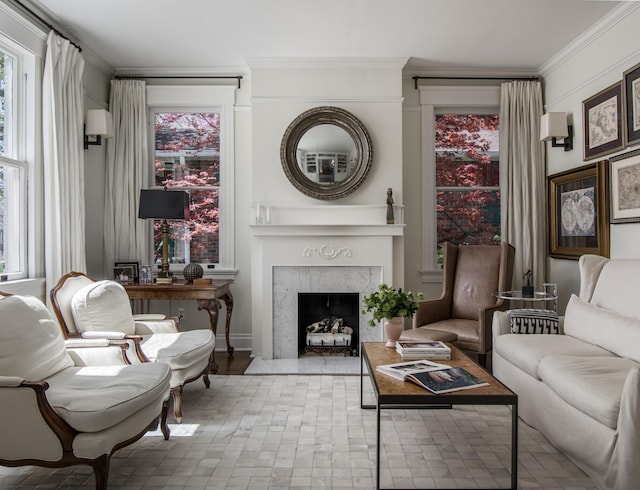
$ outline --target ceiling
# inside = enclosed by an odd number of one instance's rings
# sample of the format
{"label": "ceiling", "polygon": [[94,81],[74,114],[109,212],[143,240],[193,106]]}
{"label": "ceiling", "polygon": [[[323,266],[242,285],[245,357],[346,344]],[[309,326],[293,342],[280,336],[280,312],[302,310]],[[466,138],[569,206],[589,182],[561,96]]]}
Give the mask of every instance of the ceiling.
{"label": "ceiling", "polygon": [[22,0],[49,17],[50,21],[87,50],[93,51],[115,70],[121,72],[198,74],[241,70],[246,71],[246,60],[259,58],[308,57],[407,58],[413,64],[427,69],[492,71],[505,70],[535,73],[547,61],[614,9],[621,2],[588,0],[180,0]]}

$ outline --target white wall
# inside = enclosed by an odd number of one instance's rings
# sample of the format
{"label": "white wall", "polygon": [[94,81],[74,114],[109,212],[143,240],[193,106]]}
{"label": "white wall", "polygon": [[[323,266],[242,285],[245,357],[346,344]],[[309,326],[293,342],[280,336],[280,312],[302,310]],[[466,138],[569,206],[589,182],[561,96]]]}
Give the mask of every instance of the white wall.
{"label": "white wall", "polygon": [[[617,81],[622,80],[623,72],[640,62],[640,5],[633,3],[623,5],[606,18],[592,31],[588,32],[541,68],[544,79],[545,111],[568,112],[574,125],[574,150],[566,152],[558,148],[547,147],[547,176],[589,163],[583,159],[582,101],[594,95]],[[559,287],[558,311],[563,311],[571,294],[579,291],[578,261],[550,258],[548,281],[557,283]],[[615,258],[640,258],[637,244],[640,243],[640,223],[610,224],[610,257]],[[623,151],[590,160],[597,161],[631,150],[631,146]]]}

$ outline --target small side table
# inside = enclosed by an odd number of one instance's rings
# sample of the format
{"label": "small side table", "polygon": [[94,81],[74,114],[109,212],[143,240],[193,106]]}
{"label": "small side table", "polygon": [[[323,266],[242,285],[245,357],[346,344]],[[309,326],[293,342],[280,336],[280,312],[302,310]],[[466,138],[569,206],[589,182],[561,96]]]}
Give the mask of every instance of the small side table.
{"label": "small side table", "polygon": [[[554,310],[552,311],[557,311],[557,298],[556,285],[554,284],[545,283],[544,285],[545,291],[538,292],[534,292],[532,297],[522,295],[522,292],[518,290],[502,291],[494,294],[495,297],[500,299],[507,300],[511,302],[516,301],[526,304],[538,304],[542,302],[544,303],[544,308]],[[550,301],[551,303],[551,309],[547,306]]]}

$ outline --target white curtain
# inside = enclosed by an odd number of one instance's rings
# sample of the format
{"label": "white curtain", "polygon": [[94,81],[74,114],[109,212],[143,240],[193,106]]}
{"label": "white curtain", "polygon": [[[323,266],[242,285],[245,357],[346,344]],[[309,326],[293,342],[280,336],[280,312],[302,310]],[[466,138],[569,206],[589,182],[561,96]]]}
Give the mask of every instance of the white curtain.
{"label": "white curtain", "polygon": [[513,288],[518,289],[522,286],[524,272],[531,270],[533,275],[533,286],[540,291],[545,278],[545,237],[546,233],[545,210],[546,203],[545,184],[546,178],[544,144],[539,141],[540,127],[540,120],[543,113],[543,104],[541,84],[537,81],[512,81],[503,83],[501,87],[500,130],[500,139],[501,181],[506,182],[502,194],[502,215],[507,217],[503,222],[503,235],[515,248],[515,256],[513,280]]}
{"label": "white curtain", "polygon": [[83,92],[82,79],[84,60],[79,50],[68,41],[51,31],[48,36],[43,78],[43,130],[45,262],[46,290],[50,290],[64,274],[72,270],[86,272],[83,125]]}
{"label": "white curtain", "polygon": [[113,117],[114,129],[114,138],[107,143],[105,210],[104,228],[105,242],[105,268],[107,275],[112,274],[115,261],[137,261],[143,264],[150,264],[152,247],[150,223],[137,218],[140,189],[150,187],[147,139],[146,93],[145,82],[136,80],[111,80],[110,111]]}

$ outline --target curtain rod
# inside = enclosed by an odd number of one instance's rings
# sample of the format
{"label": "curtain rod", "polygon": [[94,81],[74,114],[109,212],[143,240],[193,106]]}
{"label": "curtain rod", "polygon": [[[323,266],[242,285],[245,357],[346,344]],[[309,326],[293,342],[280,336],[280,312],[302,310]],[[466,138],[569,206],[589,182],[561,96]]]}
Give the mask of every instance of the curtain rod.
{"label": "curtain rod", "polygon": [[452,80],[500,80],[507,81],[514,80],[537,81],[541,78],[537,76],[507,77],[509,76],[501,77],[486,77],[488,76],[480,77],[450,76],[413,76],[414,82],[414,88],[418,90],[418,79],[429,79]]}
{"label": "curtain rod", "polygon": [[242,88],[241,87],[241,81],[243,77],[242,75],[226,76],[187,76],[189,75],[181,76],[155,76],[133,75],[115,75],[114,78],[117,79],[237,79],[238,89]]}
{"label": "curtain rod", "polygon": [[39,21],[42,25],[50,30],[52,30],[58,35],[70,42],[74,46],[82,53],[82,48],[78,44],[73,41],[66,35],[46,21],[42,17],[18,0],[11,0],[16,4],[22,9]]}

